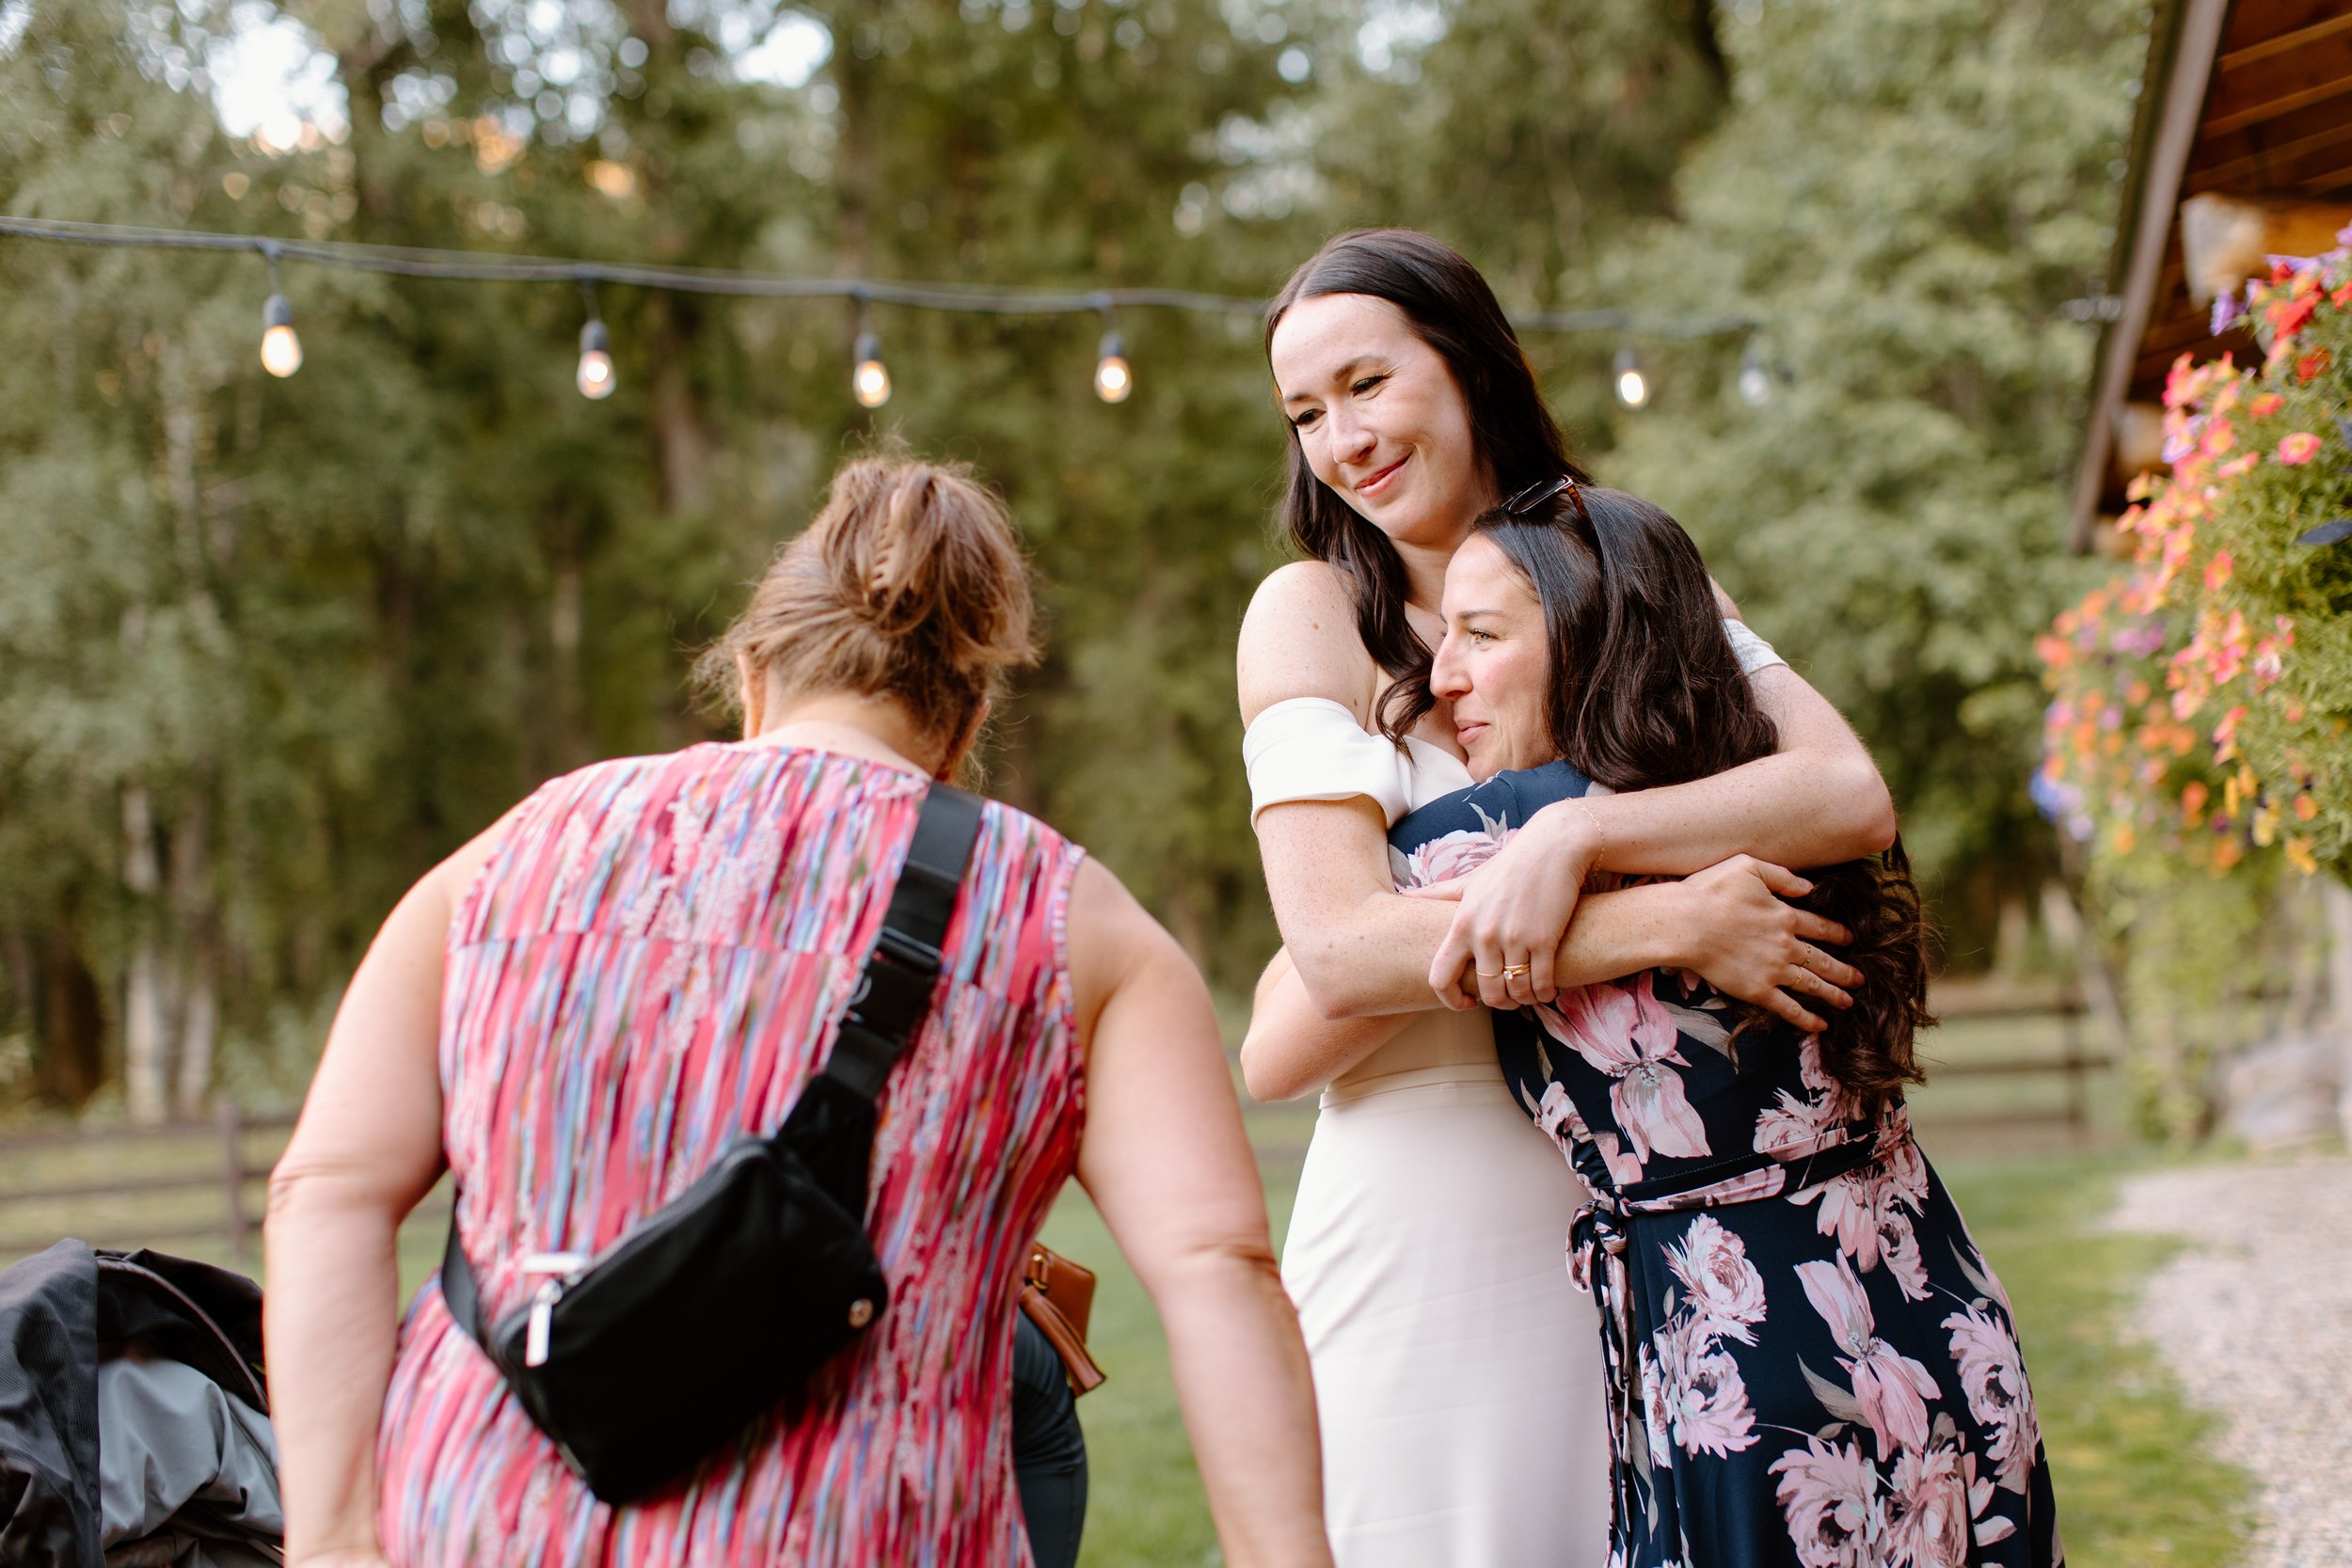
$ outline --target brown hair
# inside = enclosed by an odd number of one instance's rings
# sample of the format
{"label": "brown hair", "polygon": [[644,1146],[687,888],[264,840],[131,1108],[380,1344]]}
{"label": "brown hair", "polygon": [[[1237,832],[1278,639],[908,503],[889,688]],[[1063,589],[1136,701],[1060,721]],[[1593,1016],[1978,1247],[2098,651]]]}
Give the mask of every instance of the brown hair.
{"label": "brown hair", "polygon": [[823,506],[807,529],[781,548],[732,626],[696,662],[696,684],[724,711],[739,709],[739,656],[748,661],[755,680],[773,678],[797,693],[847,692],[892,699],[904,705],[928,736],[952,743],[970,726],[1009,669],[1036,662],[1032,592],[1014,525],[1002,500],[965,467],[885,453],[856,458],[835,473]]}
{"label": "brown hair", "polygon": [[[1557,752],[1592,779],[1617,791],[1663,786],[1718,773],[1773,752],[1778,737],[1728,641],[1701,554],[1679,524],[1661,508],[1623,491],[1581,485],[1518,515],[1499,507],[1475,520],[1473,533],[1493,543],[1534,591],[1543,610],[1550,677],[1545,718]],[[1915,1034],[1936,1022],[1926,1003],[1931,932],[1899,838],[1884,855],[1804,872],[1814,890],[1792,903],[1847,927],[1853,941],[1826,949],[1865,974],[1850,1009],[1817,1006],[1828,1026],[1819,1039],[1822,1067],[1846,1091],[1872,1109],[1908,1084],[1924,1081],[1913,1050]],[[1748,1007],[1739,1032],[1777,1022],[1760,1007]]]}
{"label": "brown hair", "polygon": [[[1270,356],[1274,333],[1288,310],[1302,300],[1346,293],[1380,298],[1399,309],[1412,332],[1442,357],[1468,405],[1474,453],[1503,495],[1563,472],[1582,480],[1507,318],[1482,274],[1458,252],[1428,234],[1405,228],[1348,230],[1330,239],[1292,275],[1267,309],[1264,343]],[[1365,650],[1391,678],[1375,706],[1383,734],[1397,744],[1436,704],[1429,688],[1432,653],[1406,619],[1406,581],[1402,557],[1386,535],[1314,476],[1294,429],[1287,449],[1287,489],[1281,511],[1289,538],[1299,550],[1338,569],[1348,585]]]}

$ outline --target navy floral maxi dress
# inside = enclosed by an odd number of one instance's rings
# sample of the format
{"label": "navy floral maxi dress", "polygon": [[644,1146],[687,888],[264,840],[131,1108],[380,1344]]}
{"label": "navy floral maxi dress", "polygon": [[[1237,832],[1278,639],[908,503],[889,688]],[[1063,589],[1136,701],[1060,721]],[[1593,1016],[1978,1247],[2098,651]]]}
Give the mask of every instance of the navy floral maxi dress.
{"label": "navy floral maxi dress", "polygon": [[[1867,1115],[1822,1070],[1814,1043],[1788,1024],[1753,1025],[1734,1042],[1732,1004],[1692,974],[1658,971],[1562,992],[1556,1004],[1493,1017],[1502,1071],[1523,1108],[1557,1143],[1594,1195],[1568,1238],[1569,1268],[1600,1307],[1613,1459],[1610,1568],[1952,1568],[1966,1564],[2048,1568],[2062,1562],[2050,1479],[2008,1298],[1914,1139],[1900,1101]],[[1391,831],[1391,859],[1400,887],[1447,880],[1479,864],[1539,807],[1593,787],[1578,770],[1563,763],[1501,775],[1410,813]]]}

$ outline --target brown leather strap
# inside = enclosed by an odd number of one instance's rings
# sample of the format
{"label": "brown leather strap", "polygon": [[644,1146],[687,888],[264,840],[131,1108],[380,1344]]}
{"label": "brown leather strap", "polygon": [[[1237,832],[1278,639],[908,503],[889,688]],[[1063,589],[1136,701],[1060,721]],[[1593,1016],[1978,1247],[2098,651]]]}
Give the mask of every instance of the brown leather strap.
{"label": "brown leather strap", "polygon": [[1083,1337],[1041,1289],[1025,1279],[1019,1295],[1020,1307],[1039,1329],[1058,1355],[1073,1396],[1082,1396],[1105,1381],[1106,1375],[1089,1354]]}

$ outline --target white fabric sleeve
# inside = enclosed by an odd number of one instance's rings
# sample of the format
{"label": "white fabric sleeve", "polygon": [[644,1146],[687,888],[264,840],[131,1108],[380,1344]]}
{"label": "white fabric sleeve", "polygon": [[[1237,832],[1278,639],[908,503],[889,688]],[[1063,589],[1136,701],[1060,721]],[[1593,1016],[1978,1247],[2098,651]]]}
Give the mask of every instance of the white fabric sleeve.
{"label": "white fabric sleeve", "polygon": [[1752,676],[1762,669],[1774,665],[1786,665],[1786,660],[1774,651],[1772,645],[1740,621],[1727,619],[1724,623],[1727,638],[1744,673]]}
{"label": "white fabric sleeve", "polygon": [[1365,732],[1345,705],[1325,698],[1295,698],[1270,705],[1247,727],[1243,747],[1246,770],[1251,790],[1251,819],[1273,804],[1302,800],[1343,800],[1362,795],[1379,805],[1388,823],[1393,825],[1411,804],[1411,766],[1408,754],[1381,736]]}

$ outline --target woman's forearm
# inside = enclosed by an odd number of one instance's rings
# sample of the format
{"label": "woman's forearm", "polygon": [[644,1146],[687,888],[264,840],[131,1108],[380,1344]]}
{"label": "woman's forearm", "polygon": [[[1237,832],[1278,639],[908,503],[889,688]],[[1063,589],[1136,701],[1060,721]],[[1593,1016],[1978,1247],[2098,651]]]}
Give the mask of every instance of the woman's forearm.
{"label": "woman's forearm", "polygon": [[[1391,894],[1368,901],[1361,921],[1346,934],[1290,949],[1311,1006],[1326,1020],[1351,1020],[1372,1015],[1423,1011],[1441,1005],[1430,986],[1428,968],[1453,925],[1454,903]],[[1682,962],[1688,932],[1676,914],[1681,897],[1671,883],[1588,895],[1580,900],[1554,958],[1557,984],[1572,987]]]}
{"label": "woman's forearm", "polygon": [[[1868,752],[1835,708],[1784,666],[1773,666],[1752,677],[1756,696],[1781,735],[1775,754],[1691,783],[1613,795],[1587,797],[1578,803],[1599,832],[1599,866],[1633,874],[1689,875],[1741,853],[1790,868],[1827,865],[1880,852],[1895,839],[1896,820],[1891,798]],[[1546,811],[1574,809],[1565,801]]]}
{"label": "woman's forearm", "polygon": [[1204,1251],[1162,1273],[1154,1296],[1167,1336],[1175,1387],[1228,1564],[1288,1568],[1326,1568],[1331,1558],[1323,1530],[1319,1442],[1305,1346],[1270,1249]]}
{"label": "woman's forearm", "polygon": [[1257,989],[1248,1033],[1239,1053],[1245,1087],[1259,1101],[1293,1100],[1319,1088],[1361,1061],[1409,1025],[1414,1014],[1400,1013],[1328,1019],[1314,1003],[1285,952],[1279,952]]}
{"label": "woman's forearm", "polygon": [[1602,867],[1629,874],[1688,875],[1741,853],[1792,868],[1833,864],[1879,852],[1893,841],[1892,813],[1875,769],[1866,762],[1827,764],[1802,755],[1778,754],[1692,783],[1595,799],[1586,803],[1600,830]]}
{"label": "woman's forearm", "polygon": [[397,1339],[397,1217],[371,1196],[339,1192],[333,1180],[294,1176],[272,1181],[264,1231],[269,1272],[264,1309],[270,1390],[279,1462],[288,1561],[323,1552],[372,1552],[377,1549],[374,1448]]}

